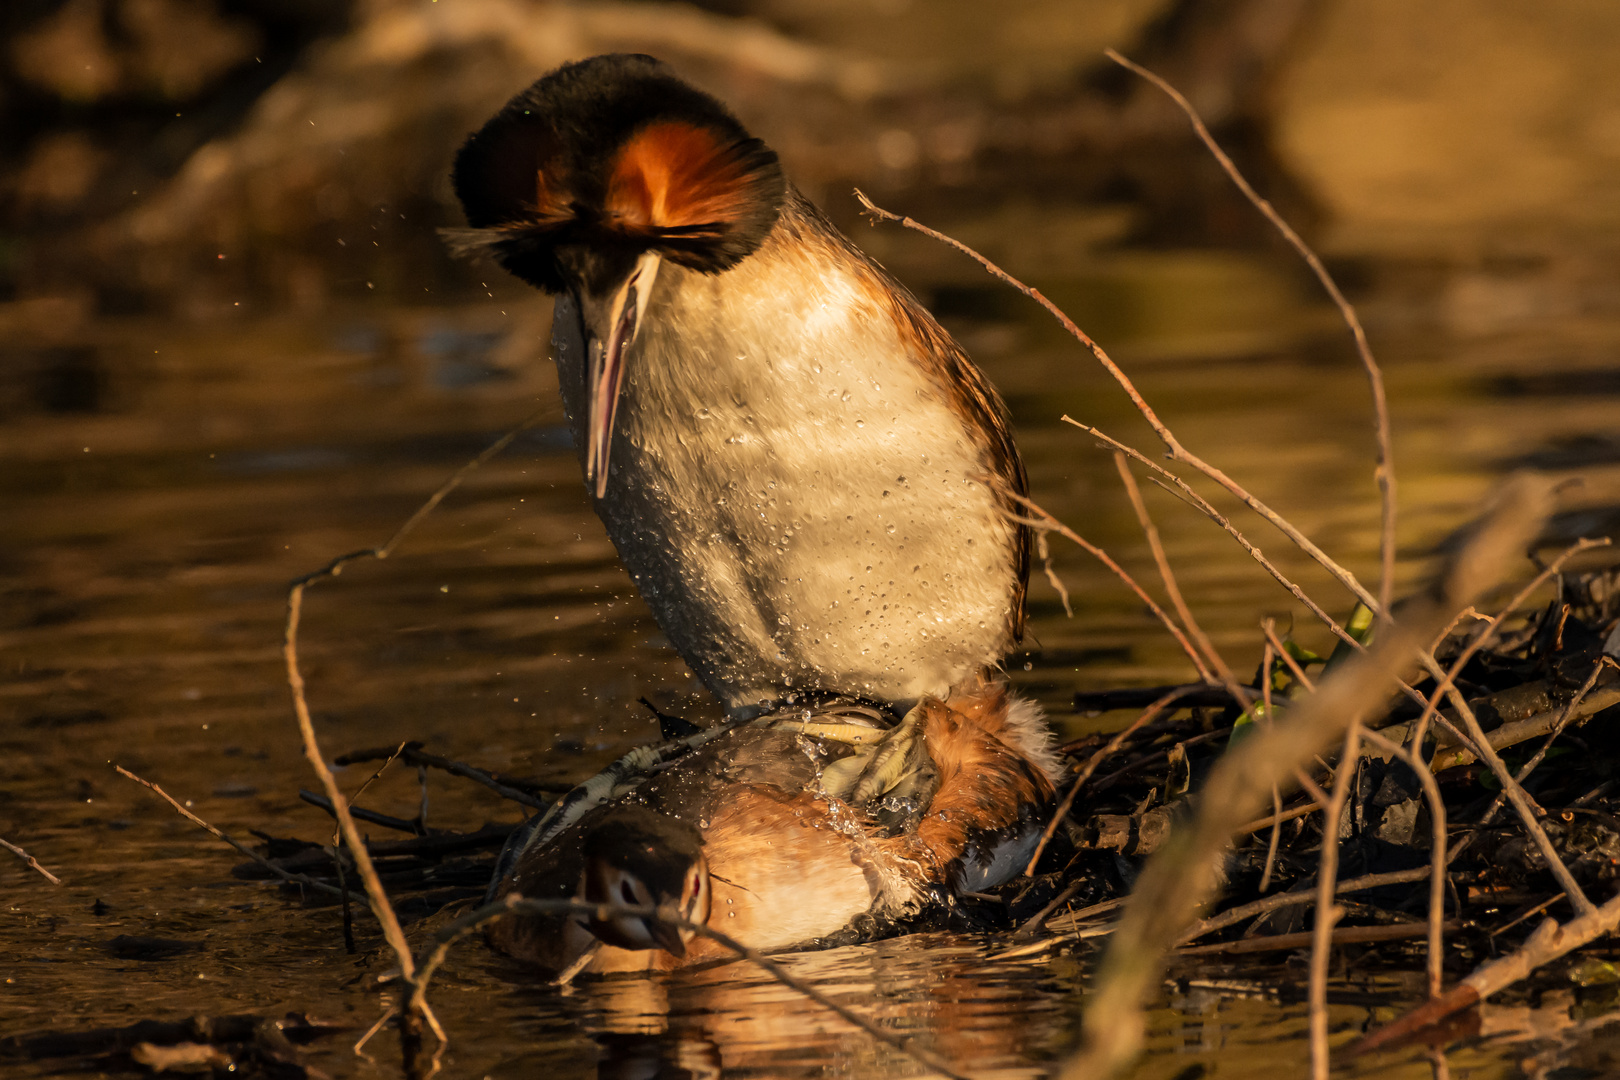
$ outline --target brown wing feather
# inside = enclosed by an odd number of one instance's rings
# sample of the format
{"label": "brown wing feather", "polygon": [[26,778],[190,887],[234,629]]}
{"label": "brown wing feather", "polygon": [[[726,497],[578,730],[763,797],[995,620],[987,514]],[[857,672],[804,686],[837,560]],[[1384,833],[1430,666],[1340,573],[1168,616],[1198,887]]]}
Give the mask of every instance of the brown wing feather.
{"label": "brown wing feather", "polygon": [[1005,721],[1007,698],[1004,684],[991,684],[980,693],[949,705],[935,699],[924,699],[917,708],[924,710],[922,733],[939,776],[939,787],[917,831],[918,842],[942,865],[948,867],[963,854],[975,834],[1013,828],[1033,810],[1039,811],[1051,805],[1055,794],[1051,781],[1024,756],[1014,751],[993,734]]}

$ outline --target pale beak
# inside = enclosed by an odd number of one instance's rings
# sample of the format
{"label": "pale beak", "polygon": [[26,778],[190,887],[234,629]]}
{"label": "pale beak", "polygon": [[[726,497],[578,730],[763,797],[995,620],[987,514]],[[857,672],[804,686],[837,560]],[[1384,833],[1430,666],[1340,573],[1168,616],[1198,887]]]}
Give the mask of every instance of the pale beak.
{"label": "pale beak", "polygon": [[611,443],[624,367],[625,354],[636,339],[661,261],[659,253],[649,251],[640,256],[629,274],[614,296],[608,312],[608,336],[605,343],[599,339],[593,340],[588,352],[586,376],[587,411],[586,481],[598,499],[605,497]]}

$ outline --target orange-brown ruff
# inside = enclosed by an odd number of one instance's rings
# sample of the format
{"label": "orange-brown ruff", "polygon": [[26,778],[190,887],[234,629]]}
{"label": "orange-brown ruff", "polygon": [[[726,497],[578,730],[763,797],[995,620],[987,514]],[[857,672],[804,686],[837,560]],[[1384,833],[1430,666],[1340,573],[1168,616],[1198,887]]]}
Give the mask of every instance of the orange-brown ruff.
{"label": "orange-brown ruff", "polygon": [[[645,783],[623,801],[696,826],[711,882],[709,925],[757,949],[780,949],[853,936],[919,911],[937,890],[978,890],[1008,879],[1019,870],[1050,811],[1054,788],[1042,765],[1015,748],[1027,737],[1016,728],[1030,721],[999,683],[945,700],[924,699],[914,714],[938,781],[932,796],[904,828],[892,835],[854,807],[820,792],[818,783],[826,764],[847,754],[847,748],[804,736],[792,717],[764,718],[716,740]],[[516,892],[529,897],[568,897],[581,888],[583,838],[621,805],[600,807],[544,848],[525,852],[498,895]],[[559,917],[512,917],[495,923],[488,936],[494,947],[550,972],[564,970],[594,942],[581,924]],[[603,947],[584,970],[598,973],[659,970],[730,957],[729,951],[704,938],[693,938],[680,958],[664,950]]]}
{"label": "orange-brown ruff", "polygon": [[650,57],[607,56],[559,69],[517,97],[469,141],[456,162],[455,185],[474,230],[460,235],[463,245],[486,248],[511,271],[557,297],[552,337],[561,393],[596,508],[636,585],[675,648],[733,715],[755,715],[805,690],[909,706],[925,695],[940,697],[998,663],[1021,635],[1030,536],[1005,514],[1027,486],[1004,407],[980,371],[914,297],[845,238],[782,177],[776,156],[713,99],[686,85]]}

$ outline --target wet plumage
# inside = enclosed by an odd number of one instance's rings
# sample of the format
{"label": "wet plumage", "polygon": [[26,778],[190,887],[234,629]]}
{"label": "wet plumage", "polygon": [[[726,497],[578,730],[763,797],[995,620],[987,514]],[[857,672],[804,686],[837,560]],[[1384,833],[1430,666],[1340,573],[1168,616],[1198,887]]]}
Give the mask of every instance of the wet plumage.
{"label": "wet plumage", "polygon": [[[661,874],[668,883],[661,899],[677,906],[692,893],[683,874],[700,863],[709,880],[708,925],[758,949],[777,949],[861,938],[917,913],[941,895],[988,888],[1018,873],[1050,811],[1052,762],[1037,713],[993,683],[947,702],[925,698],[912,713],[930,773],[920,785],[903,778],[867,805],[854,805],[824,790],[828,766],[869,755],[872,744],[854,745],[826,734],[862,724],[834,711],[797,711],[760,719],[718,738],[618,799],[596,808],[551,841],[523,852],[500,890],[538,898],[588,896],[590,850],[602,852],[611,864],[628,868],[648,847],[696,840],[702,850]],[[565,969],[596,941],[581,922],[558,917],[512,917],[494,924],[489,938],[496,947],[550,973]],[[722,946],[700,937],[684,941],[680,950],[620,947],[622,938],[600,948],[584,970],[600,973],[664,969],[731,956]],[[866,726],[875,737],[883,726]]]}
{"label": "wet plumage", "polygon": [[455,183],[473,230],[459,235],[462,246],[483,247],[512,272],[557,297],[553,341],[564,404],[599,513],[635,583],[675,648],[734,715],[752,715],[805,692],[877,700],[905,709],[925,695],[942,696],[996,664],[1021,635],[1030,538],[1003,513],[1026,483],[1001,400],[964,353],[910,294],[850,243],[782,177],[775,155],[711,98],[687,86],[650,57],[608,56],[565,67],[527,89],[468,141],[456,163]]}

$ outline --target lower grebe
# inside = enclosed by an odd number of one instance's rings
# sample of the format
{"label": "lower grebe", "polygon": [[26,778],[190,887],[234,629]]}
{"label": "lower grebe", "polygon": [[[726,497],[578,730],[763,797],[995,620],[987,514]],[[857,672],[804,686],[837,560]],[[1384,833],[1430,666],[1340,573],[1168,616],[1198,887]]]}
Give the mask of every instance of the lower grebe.
{"label": "lower grebe", "polygon": [[[934,898],[986,889],[1007,881],[1025,864],[1051,810],[1056,763],[1037,706],[1010,696],[1004,683],[981,681],[942,700],[926,696],[890,731],[875,708],[837,706],[778,713],[735,727],[621,795],[590,810],[567,828],[525,847],[493,894],[663,906],[757,949],[774,950],[859,939],[920,911]],[[731,952],[712,940],[637,917],[592,921],[560,916],[511,916],[493,924],[487,937],[495,948],[551,973],[654,971],[731,957]]]}

